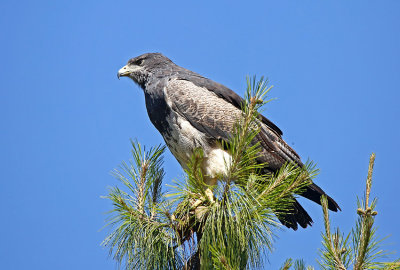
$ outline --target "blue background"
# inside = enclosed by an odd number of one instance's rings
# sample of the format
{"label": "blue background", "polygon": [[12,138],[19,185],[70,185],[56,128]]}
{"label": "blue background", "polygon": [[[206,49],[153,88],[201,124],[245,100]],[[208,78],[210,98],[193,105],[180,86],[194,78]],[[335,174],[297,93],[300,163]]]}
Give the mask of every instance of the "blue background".
{"label": "blue background", "polygon": [[[344,211],[332,214],[333,223],[348,233],[356,218],[356,195],[361,196],[365,186],[369,155],[373,150],[377,154],[372,195],[379,197],[377,223],[379,236],[393,235],[385,242],[389,250],[398,251],[400,246],[399,187],[398,173],[400,164],[399,152],[400,28],[400,1],[364,1],[260,1],[256,2],[206,1],[199,3],[188,1],[1,1],[0,83],[1,142],[0,225],[0,269],[115,269],[115,263],[108,255],[108,251],[99,245],[109,231],[101,229],[111,204],[99,196],[107,194],[107,187],[119,184],[108,172],[130,157],[130,138],[136,138],[147,147],[161,143],[162,138],[151,124],[146,113],[142,91],[128,79],[117,80],[116,73],[130,58],[146,52],[161,52],[178,64],[226,85],[243,95],[246,75],[266,75],[274,86],[270,96],[278,99],[267,105],[265,114],[283,130],[285,139],[305,160],[309,158],[317,162],[321,172],[316,182],[338,201]],[[321,240],[320,233],[323,229],[321,210],[316,204],[300,200],[315,221],[313,227],[296,231],[280,230],[274,252],[269,256],[270,268],[277,269],[287,257],[302,258],[314,266]],[[182,179],[182,171],[169,151],[166,155],[167,184],[172,179]]]}

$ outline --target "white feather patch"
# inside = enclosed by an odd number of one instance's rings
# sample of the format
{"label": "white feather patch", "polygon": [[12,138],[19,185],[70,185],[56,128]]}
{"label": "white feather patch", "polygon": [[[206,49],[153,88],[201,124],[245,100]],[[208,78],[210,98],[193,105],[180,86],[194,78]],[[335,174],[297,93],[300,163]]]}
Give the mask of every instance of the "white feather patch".
{"label": "white feather patch", "polygon": [[205,175],[205,180],[206,184],[211,185],[215,185],[217,176],[227,176],[228,172],[230,166],[232,161],[232,157],[229,153],[222,149],[210,149],[205,155],[203,162],[203,171]]}

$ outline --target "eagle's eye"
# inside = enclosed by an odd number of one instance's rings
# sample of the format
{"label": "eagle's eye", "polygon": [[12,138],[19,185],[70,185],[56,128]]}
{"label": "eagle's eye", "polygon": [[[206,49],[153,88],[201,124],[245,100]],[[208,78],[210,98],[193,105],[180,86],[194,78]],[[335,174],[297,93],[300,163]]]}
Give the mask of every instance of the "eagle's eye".
{"label": "eagle's eye", "polygon": [[140,59],[136,61],[135,64],[140,66],[142,64],[144,60],[142,59]]}

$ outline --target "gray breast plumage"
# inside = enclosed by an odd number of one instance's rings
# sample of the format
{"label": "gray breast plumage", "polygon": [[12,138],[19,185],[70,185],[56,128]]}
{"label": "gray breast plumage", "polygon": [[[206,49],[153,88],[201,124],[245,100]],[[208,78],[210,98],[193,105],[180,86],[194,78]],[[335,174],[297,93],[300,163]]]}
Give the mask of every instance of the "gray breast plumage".
{"label": "gray breast plumage", "polygon": [[171,110],[173,111],[166,117],[166,122],[168,123],[168,127],[166,132],[161,133],[167,145],[173,154],[177,159],[182,166],[186,167],[187,162],[190,160],[190,157],[194,150],[195,149],[200,147],[203,149],[207,149],[211,147],[209,143],[206,135],[193,127],[185,118],[175,111]]}

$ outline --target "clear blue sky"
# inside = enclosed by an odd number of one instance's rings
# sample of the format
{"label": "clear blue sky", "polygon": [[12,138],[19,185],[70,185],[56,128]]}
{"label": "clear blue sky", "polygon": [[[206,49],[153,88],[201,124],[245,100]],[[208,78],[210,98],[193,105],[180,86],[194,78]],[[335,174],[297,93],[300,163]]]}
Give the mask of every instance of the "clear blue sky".
{"label": "clear blue sky", "polygon": [[[111,204],[99,196],[107,194],[107,187],[119,183],[108,173],[129,157],[131,137],[149,146],[161,143],[162,138],[151,124],[146,113],[142,91],[127,79],[117,80],[116,73],[130,58],[146,52],[161,52],[180,65],[226,85],[243,95],[246,75],[266,75],[274,86],[271,96],[278,98],[267,106],[265,114],[283,130],[285,139],[305,160],[309,158],[317,162],[321,172],[316,182],[338,201],[343,211],[331,216],[347,233],[354,223],[356,195],[362,195],[370,152],[377,154],[372,195],[379,197],[377,223],[380,236],[393,235],[386,242],[389,250],[400,251],[400,221],[399,212],[400,120],[400,1],[358,1],[260,1],[251,3],[228,1],[156,1],[0,1],[1,53],[0,77],[1,151],[0,211],[1,215],[0,269],[115,269],[115,264],[108,256],[108,251],[99,246],[108,230],[98,231],[104,226],[105,212],[111,209]],[[271,269],[276,269],[287,257],[302,258],[314,265],[323,225],[320,206],[301,200],[315,221],[312,228],[295,232],[287,230],[279,232],[275,252],[269,256]],[[179,165],[168,151],[166,158],[167,182],[182,175]]]}

